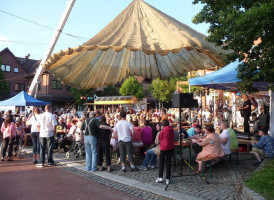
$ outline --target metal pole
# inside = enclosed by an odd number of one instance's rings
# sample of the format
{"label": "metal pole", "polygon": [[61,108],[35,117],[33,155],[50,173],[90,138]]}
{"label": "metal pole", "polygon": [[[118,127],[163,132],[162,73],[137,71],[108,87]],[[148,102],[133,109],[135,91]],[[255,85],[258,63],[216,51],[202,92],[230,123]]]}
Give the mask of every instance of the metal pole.
{"label": "metal pole", "polygon": [[180,136],[179,134],[180,138],[180,172],[182,175],[182,131],[181,116],[181,103],[179,103],[179,129],[180,133],[179,131]]}
{"label": "metal pole", "polygon": [[269,122],[270,130],[270,134],[273,138],[274,136],[274,113],[273,115],[274,109],[274,96],[273,92],[274,94],[273,90],[269,90],[270,100],[270,111],[269,109],[270,117],[270,124]]}
{"label": "metal pole", "polygon": [[216,99],[215,95],[216,97],[216,92],[214,88],[214,105],[213,103],[214,107],[213,109],[214,115],[213,114],[214,118],[214,121],[213,119],[214,125],[215,127],[215,120],[216,116],[215,103]]}
{"label": "metal pole", "polygon": [[34,91],[35,93],[34,87],[37,86],[38,81],[43,71],[43,65],[50,56],[57,42],[59,37],[68,18],[74,4],[76,0],[69,0],[71,1],[67,2],[67,6],[56,29],[55,30],[53,35],[48,45],[48,47],[44,54],[44,55],[36,72],[32,82],[29,88],[28,93],[29,95],[34,96]]}

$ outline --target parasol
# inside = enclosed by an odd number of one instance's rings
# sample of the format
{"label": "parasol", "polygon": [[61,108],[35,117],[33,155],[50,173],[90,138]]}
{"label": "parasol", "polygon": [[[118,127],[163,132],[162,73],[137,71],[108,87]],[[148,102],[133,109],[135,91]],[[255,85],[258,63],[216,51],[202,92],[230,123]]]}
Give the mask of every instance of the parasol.
{"label": "parasol", "polygon": [[141,0],[134,0],[131,4],[121,12],[118,16],[96,35],[88,41],[80,46],[62,50],[54,54],[45,62],[44,67],[48,71],[64,84],[83,89],[94,88],[114,84],[121,81],[129,76],[137,75],[146,78],[160,78],[164,79],[179,76],[186,72],[215,67],[216,66],[222,66],[221,57],[217,54],[225,53],[221,48],[216,46],[212,43],[205,41],[206,36],[200,33],[158,10]]}

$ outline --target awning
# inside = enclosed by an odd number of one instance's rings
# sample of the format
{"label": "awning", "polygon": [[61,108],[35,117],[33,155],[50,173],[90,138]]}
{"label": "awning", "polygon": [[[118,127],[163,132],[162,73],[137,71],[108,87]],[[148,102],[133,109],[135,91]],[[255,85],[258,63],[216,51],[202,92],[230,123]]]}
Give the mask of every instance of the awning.
{"label": "awning", "polygon": [[[192,86],[197,86],[215,89],[220,90],[228,90],[239,91],[239,89],[236,85],[236,83],[241,81],[242,80],[237,78],[237,68],[241,63],[238,59],[234,62],[233,62],[218,70],[209,74],[199,77],[189,79],[189,84]],[[264,82],[254,82],[253,87],[257,88],[259,90],[267,90],[267,88],[268,84]]]}
{"label": "awning", "polygon": [[27,92],[21,91],[20,93],[13,97],[9,99],[2,101],[0,101],[0,106],[44,106],[51,103],[48,102],[42,101],[34,98],[26,93]]}
{"label": "awning", "polygon": [[135,104],[139,102],[135,96],[113,96],[111,97],[97,97],[94,102],[95,103],[86,103],[86,105],[114,105],[131,104]]}

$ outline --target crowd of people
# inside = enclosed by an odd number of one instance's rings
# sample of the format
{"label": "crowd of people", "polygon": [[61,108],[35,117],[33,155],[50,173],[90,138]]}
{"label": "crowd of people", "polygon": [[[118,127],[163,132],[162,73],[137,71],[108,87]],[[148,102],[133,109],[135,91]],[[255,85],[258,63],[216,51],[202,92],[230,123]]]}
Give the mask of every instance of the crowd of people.
{"label": "crowd of people", "polygon": [[[7,150],[8,161],[12,161],[12,155],[21,149],[25,130],[30,127],[31,135],[33,146],[33,162],[38,167],[44,167],[45,163],[45,155],[48,154],[47,159],[48,166],[56,166],[53,157],[53,152],[58,149],[62,153],[67,152],[73,144],[78,143],[84,144],[86,160],[86,170],[95,172],[105,170],[109,172],[113,171],[111,160],[111,151],[117,151],[122,172],[145,170],[156,168],[156,159],[159,158],[159,173],[156,182],[163,182],[163,178],[164,166],[166,169],[166,184],[169,184],[171,173],[171,165],[175,147],[174,145],[179,139],[180,134],[184,139],[188,138],[196,155],[196,161],[198,164],[197,174],[202,171],[202,163],[201,158],[208,156],[217,157],[211,164],[217,164],[223,156],[230,154],[232,150],[238,149],[238,143],[236,134],[232,128],[229,128],[229,121],[225,118],[222,119],[220,126],[221,132],[217,134],[213,125],[207,121],[205,127],[200,123],[202,119],[197,116],[190,116],[184,111],[181,117],[183,122],[188,123],[188,130],[180,128],[179,115],[178,109],[174,108],[166,109],[152,109],[148,111],[140,110],[141,111],[128,110],[121,108],[114,110],[102,110],[88,111],[79,116],[76,112],[68,110],[65,112],[53,112],[51,105],[46,105],[43,114],[40,109],[36,108],[26,117],[22,118],[13,116],[10,111],[3,114],[3,119],[0,115],[1,131],[3,139],[1,161],[5,160]],[[258,161],[255,165],[258,166],[264,157],[274,158],[274,141],[272,137],[267,134],[267,130],[263,129],[258,132],[261,137],[260,141],[256,144],[252,144],[254,154]],[[142,166],[137,168],[134,162],[134,155],[136,152],[144,158]],[[252,104],[243,105],[240,109],[251,109]],[[126,166],[127,158],[129,163],[129,168]],[[105,154],[105,167],[103,164]],[[16,150],[13,152],[15,146]]]}

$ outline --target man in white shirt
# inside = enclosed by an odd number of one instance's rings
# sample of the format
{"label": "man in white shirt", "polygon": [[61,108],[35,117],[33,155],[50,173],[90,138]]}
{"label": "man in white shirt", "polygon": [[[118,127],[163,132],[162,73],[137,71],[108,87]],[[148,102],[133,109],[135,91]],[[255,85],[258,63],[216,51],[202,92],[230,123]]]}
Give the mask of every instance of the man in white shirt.
{"label": "man in white shirt", "polygon": [[121,120],[115,125],[114,130],[114,135],[117,134],[118,136],[118,140],[120,156],[120,160],[122,165],[122,172],[126,172],[125,166],[126,160],[126,154],[128,154],[128,159],[130,163],[131,172],[132,171],[138,171],[138,169],[139,168],[135,167],[133,157],[133,150],[132,139],[131,135],[135,134],[134,133],[133,125],[130,122],[126,121],[126,113],[125,111],[121,111],[120,114]]}
{"label": "man in white shirt", "polygon": [[40,167],[44,167],[45,159],[45,155],[46,145],[48,149],[48,166],[55,166],[55,164],[52,157],[53,157],[53,151],[54,135],[56,132],[56,128],[57,122],[55,117],[52,113],[52,108],[49,104],[45,106],[45,111],[47,111],[40,116],[40,120],[38,122],[38,128],[40,132],[40,142],[41,146],[40,153],[40,162],[35,166]]}

